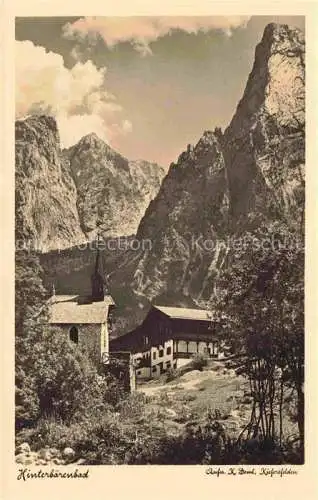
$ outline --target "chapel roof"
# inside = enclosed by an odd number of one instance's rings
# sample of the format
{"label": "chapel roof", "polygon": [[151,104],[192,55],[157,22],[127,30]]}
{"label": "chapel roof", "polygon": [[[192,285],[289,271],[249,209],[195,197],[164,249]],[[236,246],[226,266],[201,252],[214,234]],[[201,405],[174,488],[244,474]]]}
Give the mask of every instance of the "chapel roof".
{"label": "chapel roof", "polygon": [[49,300],[49,323],[54,324],[100,324],[105,322],[107,318],[107,311],[109,306],[114,305],[114,301],[110,295],[106,295],[102,301],[92,301],[91,297],[88,297],[76,295],[54,295]]}

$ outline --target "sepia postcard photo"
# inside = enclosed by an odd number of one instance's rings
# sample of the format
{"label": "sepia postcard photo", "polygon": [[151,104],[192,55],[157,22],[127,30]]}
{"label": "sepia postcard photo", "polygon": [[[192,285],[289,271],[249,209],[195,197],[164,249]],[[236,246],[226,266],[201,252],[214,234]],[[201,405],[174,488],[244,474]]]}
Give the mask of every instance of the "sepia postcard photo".
{"label": "sepia postcard photo", "polygon": [[295,474],[306,465],[305,315],[304,292],[306,201],[306,15],[216,15],[212,15],[56,16],[15,16],[14,23],[15,188],[14,285],[15,307],[14,359],[15,368],[14,459],[18,480],[70,477],[84,480],[101,466],[178,466],[201,466],[201,475],[245,474],[282,477]]}

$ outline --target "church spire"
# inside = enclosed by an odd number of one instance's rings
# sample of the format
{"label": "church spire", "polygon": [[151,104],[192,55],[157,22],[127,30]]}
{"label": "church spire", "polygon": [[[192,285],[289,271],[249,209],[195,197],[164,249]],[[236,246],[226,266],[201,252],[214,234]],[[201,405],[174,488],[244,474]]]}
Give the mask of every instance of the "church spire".
{"label": "church spire", "polygon": [[97,250],[95,264],[94,271],[91,277],[92,293],[92,301],[100,301],[104,300],[104,282],[102,265],[100,252],[99,245],[99,233],[97,236]]}

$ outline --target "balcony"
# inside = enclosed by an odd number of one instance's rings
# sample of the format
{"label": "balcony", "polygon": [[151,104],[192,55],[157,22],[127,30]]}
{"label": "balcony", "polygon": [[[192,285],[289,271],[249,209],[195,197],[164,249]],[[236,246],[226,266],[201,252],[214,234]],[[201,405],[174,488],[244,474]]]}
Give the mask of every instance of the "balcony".
{"label": "balcony", "polygon": [[214,353],[200,353],[182,352],[175,352],[173,356],[174,359],[181,359],[179,358],[191,359],[198,354],[211,359],[217,359],[218,357],[218,353],[212,354]]}

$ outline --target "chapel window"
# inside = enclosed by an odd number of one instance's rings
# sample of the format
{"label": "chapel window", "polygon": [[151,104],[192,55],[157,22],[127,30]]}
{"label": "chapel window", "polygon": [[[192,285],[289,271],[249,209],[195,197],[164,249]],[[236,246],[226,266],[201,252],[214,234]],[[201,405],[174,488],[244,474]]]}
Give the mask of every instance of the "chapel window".
{"label": "chapel window", "polygon": [[78,344],[78,330],[76,326],[74,326],[70,329],[69,336],[70,340],[76,344]]}

